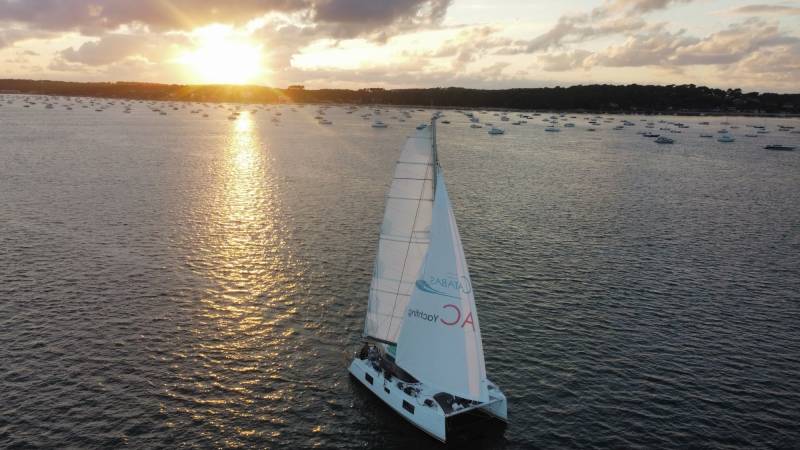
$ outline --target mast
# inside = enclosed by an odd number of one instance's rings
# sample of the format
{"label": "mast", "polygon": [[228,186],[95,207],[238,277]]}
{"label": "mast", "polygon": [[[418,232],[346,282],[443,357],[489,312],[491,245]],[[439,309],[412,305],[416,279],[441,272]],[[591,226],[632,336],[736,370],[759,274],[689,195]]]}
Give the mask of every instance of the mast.
{"label": "mast", "polygon": [[432,118],[430,123],[431,133],[431,141],[433,160],[433,187],[434,197],[435,197],[437,182],[437,173],[440,167],[438,157],[436,126],[438,115],[434,114]]}

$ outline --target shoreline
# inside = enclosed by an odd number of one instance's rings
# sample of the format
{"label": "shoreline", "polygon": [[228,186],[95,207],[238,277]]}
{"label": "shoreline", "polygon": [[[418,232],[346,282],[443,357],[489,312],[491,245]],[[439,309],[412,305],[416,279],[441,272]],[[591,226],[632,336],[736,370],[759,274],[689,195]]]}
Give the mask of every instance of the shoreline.
{"label": "shoreline", "polygon": [[173,85],[129,82],[93,83],[33,80],[0,80],[0,95],[88,98],[124,101],[147,101],[193,103],[272,105],[276,104],[416,108],[451,110],[508,111],[524,113],[535,112],[551,114],[607,114],[649,116],[798,118],[800,114],[800,94],[743,93],[739,90],[717,90],[689,85],[682,86],[598,85],[576,86],[568,88],[529,88],[494,90],[455,88],[439,88],[386,90],[377,88],[353,90],[341,89],[307,90],[303,88],[282,89],[259,86],[217,85]]}

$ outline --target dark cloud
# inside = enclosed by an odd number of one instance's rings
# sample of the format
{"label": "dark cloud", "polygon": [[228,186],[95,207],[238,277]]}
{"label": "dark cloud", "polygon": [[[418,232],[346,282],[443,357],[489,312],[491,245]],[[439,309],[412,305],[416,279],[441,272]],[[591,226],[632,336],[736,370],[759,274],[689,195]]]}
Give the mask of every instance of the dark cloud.
{"label": "dark cloud", "polygon": [[30,39],[46,38],[51,37],[51,34],[47,32],[35,30],[9,28],[11,29],[0,29],[0,49],[11,46],[18,42]]}
{"label": "dark cloud", "polygon": [[33,28],[55,30],[79,30],[87,34],[97,34],[126,24],[139,23],[158,30],[169,30],[190,29],[213,22],[232,23],[241,23],[259,15],[274,11],[291,12],[306,9],[311,5],[310,0],[242,0],[223,2],[216,0],[21,0],[0,0],[0,20],[24,23]]}
{"label": "dark cloud", "polygon": [[26,24],[29,28],[59,31],[76,30],[88,35],[98,35],[118,29],[122,25],[141,24],[155,31],[178,30],[188,30],[212,23],[241,24],[271,12],[298,13],[318,24],[331,25],[328,29],[333,35],[340,34],[350,36],[373,31],[377,28],[402,23],[409,25],[435,23],[444,17],[451,0],[240,0],[224,2],[215,0],[0,0],[0,21]]}
{"label": "dark cloud", "polygon": [[392,36],[413,30],[418,30],[438,25],[443,19],[452,0],[314,0],[307,18],[315,25],[315,32],[320,37],[330,37],[336,39],[347,39],[357,37],[364,37],[377,42],[385,42]]}
{"label": "dark cloud", "polygon": [[338,23],[389,24],[399,20],[407,20],[429,22],[435,22],[441,20],[444,16],[451,0],[321,0],[316,2],[313,7],[313,17],[316,21]]}
{"label": "dark cloud", "polygon": [[684,3],[688,3],[694,0],[616,0],[608,7],[611,9],[619,9],[624,10],[629,14],[641,14],[653,11],[665,9],[675,4]]}

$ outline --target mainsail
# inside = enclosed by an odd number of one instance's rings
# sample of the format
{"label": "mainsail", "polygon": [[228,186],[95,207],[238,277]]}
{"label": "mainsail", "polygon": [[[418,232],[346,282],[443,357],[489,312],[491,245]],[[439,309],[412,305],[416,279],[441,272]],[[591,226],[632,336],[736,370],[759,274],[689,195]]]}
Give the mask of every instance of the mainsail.
{"label": "mainsail", "polygon": [[386,206],[380,233],[379,247],[373,271],[364,336],[387,343],[396,343],[402,326],[410,296],[429,246],[430,234],[435,157],[433,129],[429,127],[418,131],[407,140],[396,164],[390,189],[386,197]]}
{"label": "mainsail", "polygon": [[421,381],[443,391],[463,398],[485,402],[489,400],[487,388],[484,357],[477,313],[469,274],[460,237],[441,171],[437,166],[435,198],[433,206],[429,248],[406,309],[406,314],[397,343],[396,361],[398,365]]}

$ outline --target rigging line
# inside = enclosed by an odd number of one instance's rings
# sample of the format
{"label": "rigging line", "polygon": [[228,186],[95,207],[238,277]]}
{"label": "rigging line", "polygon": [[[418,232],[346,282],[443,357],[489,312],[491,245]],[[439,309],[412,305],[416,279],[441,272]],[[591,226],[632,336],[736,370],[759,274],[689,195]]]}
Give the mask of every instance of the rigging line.
{"label": "rigging line", "polygon": [[[408,243],[406,250],[404,259],[402,269],[400,273],[401,283],[405,272],[405,268],[407,261],[408,256],[411,246],[411,239],[412,239],[422,201],[417,204],[414,220],[412,223],[412,231]],[[391,330],[392,325],[396,310],[397,302],[398,297],[399,299],[399,288],[393,304],[392,315],[389,322],[388,330]],[[425,187],[425,183],[422,183],[420,194],[420,201],[422,198]],[[426,168],[426,175],[426,179],[428,175],[427,171],[430,169]],[[433,154],[431,154],[431,158],[434,158]],[[432,140],[433,134],[431,137],[431,142]]]}

